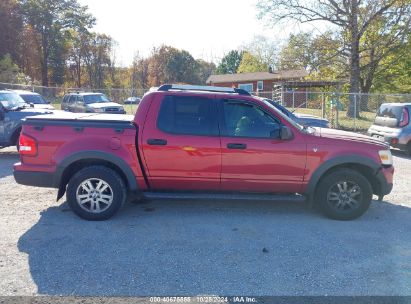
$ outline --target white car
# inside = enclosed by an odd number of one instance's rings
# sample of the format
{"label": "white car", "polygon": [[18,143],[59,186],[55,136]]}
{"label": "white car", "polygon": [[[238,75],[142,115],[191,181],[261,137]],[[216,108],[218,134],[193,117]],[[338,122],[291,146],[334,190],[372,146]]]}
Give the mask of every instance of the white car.
{"label": "white car", "polygon": [[23,90],[14,90],[13,92],[17,93],[27,104],[33,105],[35,109],[55,110],[54,109],[54,107],[47,101],[43,98],[43,96],[37,93],[29,91]]}

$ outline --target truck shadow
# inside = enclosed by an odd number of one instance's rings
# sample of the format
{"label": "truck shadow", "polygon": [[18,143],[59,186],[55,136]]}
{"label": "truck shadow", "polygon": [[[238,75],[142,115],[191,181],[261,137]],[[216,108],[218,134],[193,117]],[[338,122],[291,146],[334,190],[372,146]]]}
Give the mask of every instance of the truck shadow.
{"label": "truck shadow", "polygon": [[115,218],[104,222],[87,222],[76,217],[65,204],[45,210],[37,223],[21,236],[18,243],[19,251],[27,254],[32,278],[38,287],[38,293],[44,295],[95,296],[126,296],[219,294],[230,295],[248,294],[257,295],[304,295],[401,294],[411,294],[410,260],[411,256],[411,208],[375,201],[368,212],[360,219],[349,222],[332,221],[308,210],[300,203],[280,202],[220,201],[192,202],[170,201],[153,201],[146,204],[126,206]]}
{"label": "truck shadow", "polygon": [[17,162],[19,162],[19,155],[16,153],[3,152],[1,153],[0,154],[0,178],[6,177],[12,175],[13,173],[13,164]]}

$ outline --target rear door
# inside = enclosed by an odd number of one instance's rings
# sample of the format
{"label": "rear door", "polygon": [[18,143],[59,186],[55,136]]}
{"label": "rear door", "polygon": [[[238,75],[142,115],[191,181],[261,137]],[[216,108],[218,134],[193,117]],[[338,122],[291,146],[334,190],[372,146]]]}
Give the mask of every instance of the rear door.
{"label": "rear door", "polygon": [[222,190],[233,191],[262,192],[278,192],[295,193],[301,191],[306,161],[306,144],[302,137],[297,134],[290,140],[281,140],[280,135],[282,124],[280,119],[255,103],[238,100],[225,100],[220,103],[221,144],[222,150],[222,169],[221,176]]}
{"label": "rear door", "polygon": [[157,190],[220,190],[221,150],[216,105],[213,96],[207,97],[196,95],[163,95],[159,94],[155,96],[147,116],[140,144],[142,148],[151,187]]}

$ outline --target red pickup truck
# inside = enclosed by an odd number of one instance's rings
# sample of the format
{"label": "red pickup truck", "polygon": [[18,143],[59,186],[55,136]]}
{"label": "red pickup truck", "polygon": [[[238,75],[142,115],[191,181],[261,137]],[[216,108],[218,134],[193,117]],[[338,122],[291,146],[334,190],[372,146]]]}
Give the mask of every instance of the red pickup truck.
{"label": "red pickup truck", "polygon": [[257,198],[284,199],[285,195],[307,200],[332,218],[342,220],[354,219],[362,215],[369,207],[373,194],[378,195],[380,199],[391,191],[394,171],[389,147],[380,141],[363,135],[330,129],[303,127],[288,118],[269,103],[240,89],[190,86],[164,85],[143,97],[135,116],[85,113],[65,113],[25,118],[20,139],[21,162],[14,165],[14,176],[17,182],[24,185],[58,188],[58,200],[67,192],[67,202],[77,215],[88,220],[104,220],[114,215],[127,199],[134,200],[145,197],[204,198]]}

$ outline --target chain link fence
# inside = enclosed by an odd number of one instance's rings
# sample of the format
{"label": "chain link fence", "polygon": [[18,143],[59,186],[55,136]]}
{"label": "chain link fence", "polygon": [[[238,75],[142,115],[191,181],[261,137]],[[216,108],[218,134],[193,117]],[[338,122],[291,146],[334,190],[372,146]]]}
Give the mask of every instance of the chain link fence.
{"label": "chain link fence", "polygon": [[359,132],[365,132],[373,123],[379,107],[384,103],[400,103],[411,102],[411,94],[366,94],[360,93],[354,94],[338,92],[298,92],[294,91],[290,92],[274,92],[269,91],[256,94],[262,97],[269,98],[288,108],[292,112],[317,116],[328,119],[332,127],[334,128]]}
{"label": "chain link fence", "polygon": [[[312,92],[290,91],[283,92],[273,91],[265,91],[263,92],[253,92],[254,95],[271,99],[286,107],[291,111],[298,113],[312,115],[328,119],[332,127],[345,130],[349,130],[359,132],[365,132],[372,125],[377,112],[381,104],[386,103],[400,103],[411,102],[411,94],[353,94],[338,92]],[[5,83],[0,83],[0,90],[24,90],[39,93],[58,110],[64,95],[70,92],[99,92],[104,94],[109,97],[112,101],[123,105],[128,114],[134,114],[138,105],[125,102],[128,97],[137,97],[141,98],[148,90],[124,89],[115,88],[109,89],[74,88],[56,87],[47,87]]]}
{"label": "chain link fence", "polygon": [[141,98],[148,90],[128,89],[115,88],[107,89],[76,88],[56,87],[48,87],[33,85],[28,85],[5,83],[0,83],[0,90],[21,90],[33,92],[37,93],[43,96],[45,100],[51,103],[57,110],[61,109],[61,103],[64,96],[66,94],[74,92],[89,92],[102,93],[108,97],[112,101],[123,105],[128,114],[135,114],[137,106],[135,103],[129,103],[125,101],[130,97],[137,97]]}

